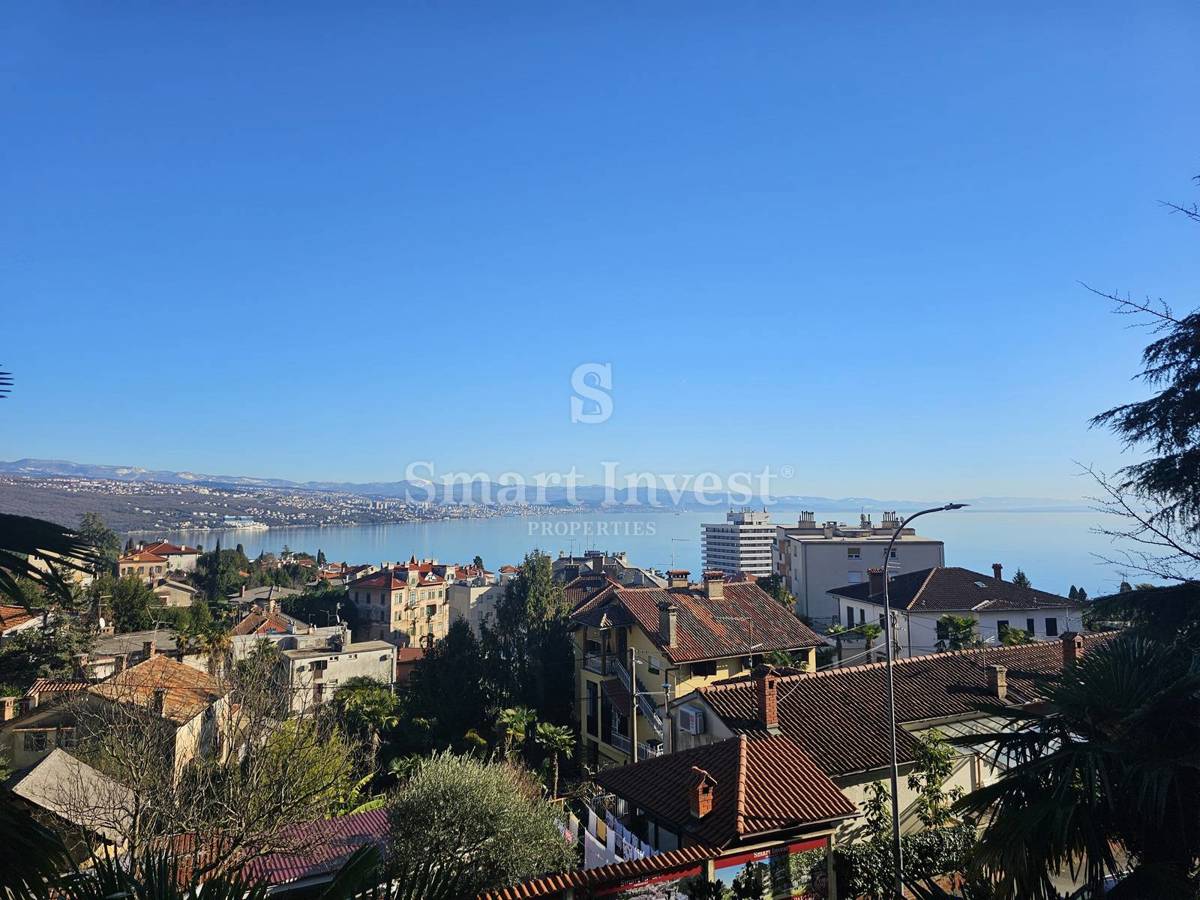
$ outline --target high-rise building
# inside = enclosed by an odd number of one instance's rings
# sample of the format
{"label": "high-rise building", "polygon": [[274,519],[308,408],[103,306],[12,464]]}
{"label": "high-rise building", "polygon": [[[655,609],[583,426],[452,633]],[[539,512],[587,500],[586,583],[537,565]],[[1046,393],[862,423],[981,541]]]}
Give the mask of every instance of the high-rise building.
{"label": "high-rise building", "polygon": [[775,534],[775,529],[766,510],[743,509],[729,511],[723,524],[702,524],[703,562],[706,570],[718,570],[730,575],[739,573],[760,576],[771,575],[772,550]]}

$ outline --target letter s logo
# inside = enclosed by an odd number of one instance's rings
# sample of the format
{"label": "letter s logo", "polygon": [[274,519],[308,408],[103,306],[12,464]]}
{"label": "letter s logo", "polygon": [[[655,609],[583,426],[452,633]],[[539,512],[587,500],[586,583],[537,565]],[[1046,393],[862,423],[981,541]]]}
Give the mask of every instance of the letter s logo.
{"label": "letter s logo", "polygon": [[[613,410],[613,401],[609,392],[612,388],[612,365],[608,363],[585,363],[575,368],[571,376],[571,385],[573,394],[570,399],[572,423],[597,424],[607,421],[611,417]],[[590,408],[585,412],[585,400],[590,401]]]}

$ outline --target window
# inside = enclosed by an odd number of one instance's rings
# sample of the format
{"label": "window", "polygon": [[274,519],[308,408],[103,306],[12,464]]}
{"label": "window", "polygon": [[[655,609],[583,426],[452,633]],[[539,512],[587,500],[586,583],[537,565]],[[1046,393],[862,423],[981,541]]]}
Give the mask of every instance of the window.
{"label": "window", "polygon": [[861,548],[855,547],[847,547],[847,553],[848,559],[861,559]]}
{"label": "window", "polygon": [[45,751],[48,747],[48,736],[46,732],[42,731],[36,732],[25,732],[23,738],[23,749],[27,752],[40,752]]}
{"label": "window", "polygon": [[860,625],[865,624],[865,608],[859,608],[858,613],[858,621]]}
{"label": "window", "polygon": [[692,673],[696,676],[714,676],[716,673],[716,665],[715,661],[705,661],[692,664]]}
{"label": "window", "polygon": [[997,623],[997,632],[1002,640],[1010,628],[1009,620],[999,620]]}
{"label": "window", "polygon": [[1049,637],[1056,637],[1058,634],[1058,630],[1057,619],[1053,617],[1047,617],[1045,621],[1046,631],[1046,635]]}
{"label": "window", "polygon": [[1026,629],[1027,635],[1031,638],[1035,635],[1035,620],[1032,618],[1027,618],[1026,623]]}
{"label": "window", "polygon": [[854,608],[848,605],[845,611],[846,627],[850,628],[854,627]]}
{"label": "window", "polygon": [[647,662],[648,671],[652,674],[660,674],[660,662],[657,657],[650,655]]}

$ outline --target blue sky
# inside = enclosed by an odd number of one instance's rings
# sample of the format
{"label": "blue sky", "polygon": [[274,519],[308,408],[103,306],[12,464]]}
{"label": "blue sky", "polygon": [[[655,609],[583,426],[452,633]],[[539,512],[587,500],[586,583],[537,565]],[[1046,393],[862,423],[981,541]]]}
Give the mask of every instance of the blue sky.
{"label": "blue sky", "polygon": [[[1164,212],[1159,200],[1196,200],[1200,121],[1194,112],[1200,15],[1192,4],[965,5],[945,2],[889,9],[839,4],[116,4],[33,4],[4,11],[0,49],[0,360],[18,382],[0,408],[0,459],[30,456],[303,479],[398,479],[413,459],[447,470],[600,472],[600,460],[618,461],[623,471],[690,472],[794,468],[786,492],[893,497],[1009,495],[1072,497],[1085,492],[1072,462],[1120,463],[1114,440],[1085,426],[1088,415],[1141,392],[1130,380],[1144,338],[1077,283],[1195,303],[1196,228]],[[613,417],[599,426],[570,422],[571,371],[587,361],[613,365]]]}

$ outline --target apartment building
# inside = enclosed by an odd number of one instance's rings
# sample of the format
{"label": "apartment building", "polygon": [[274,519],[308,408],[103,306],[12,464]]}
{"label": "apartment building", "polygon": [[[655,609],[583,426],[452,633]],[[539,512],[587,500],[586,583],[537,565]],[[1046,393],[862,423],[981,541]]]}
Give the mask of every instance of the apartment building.
{"label": "apartment building", "polygon": [[[777,525],[772,553],[772,571],[782,576],[789,591],[796,599],[798,613],[807,617],[820,627],[826,627],[834,622],[839,613],[838,604],[828,591],[844,585],[866,582],[869,568],[883,566],[883,554],[889,541],[901,523],[897,512],[884,512],[880,524],[875,526],[870,515],[862,515],[857,526],[829,521],[818,524],[812,511],[801,512],[797,526]],[[907,527],[901,530],[890,555],[887,568],[893,576],[944,565],[944,545],[942,541],[919,536],[914,529]]]}
{"label": "apartment building", "polygon": [[[418,561],[414,555],[407,563],[395,564],[383,562],[377,571],[353,580],[347,585],[349,600],[357,610],[359,621],[363,623],[361,639],[388,641],[400,647],[428,647],[445,636],[454,617],[449,599],[449,588],[453,583],[486,580],[491,574],[472,565],[443,564],[431,559]],[[489,595],[483,605],[494,604],[495,595]],[[464,609],[470,610],[472,601],[468,595]],[[474,599],[477,609],[482,598],[482,594]],[[461,595],[457,598],[461,607],[463,599]]]}
{"label": "apartment building", "polygon": [[332,698],[338,686],[355,677],[367,677],[389,686],[395,679],[397,647],[388,641],[376,640],[343,644],[340,639],[334,638],[329,641],[327,646],[310,646],[299,649],[285,649],[280,652],[280,665],[289,689],[293,713],[300,714]]}
{"label": "apartment building", "polygon": [[775,538],[775,527],[771,522],[769,513],[764,510],[742,509],[729,511],[726,515],[726,523],[702,524],[702,550],[705,569],[722,571],[728,575],[743,574],[758,576],[770,575],[772,571],[772,548]]}
{"label": "apartment building", "polygon": [[638,758],[660,755],[666,748],[663,708],[669,697],[682,695],[712,681],[737,675],[774,650],[805,655],[808,669],[815,669],[815,649],[825,642],[752,581],[726,582],[722,572],[705,572],[703,585],[689,583],[687,570],[670,571],[667,588],[630,588],[608,581],[575,605],[570,617],[576,644],[576,684],[580,686],[580,730],[586,759],[594,765],[622,764]]}

